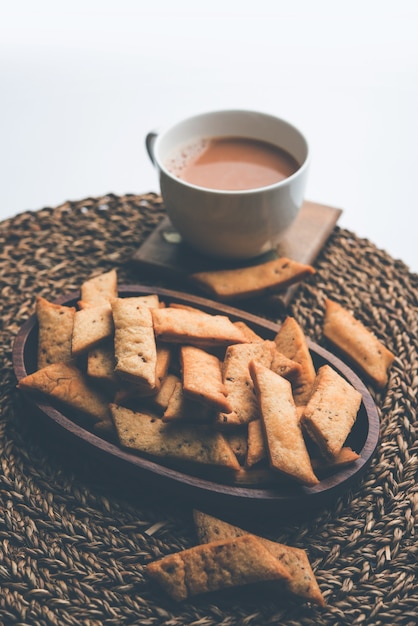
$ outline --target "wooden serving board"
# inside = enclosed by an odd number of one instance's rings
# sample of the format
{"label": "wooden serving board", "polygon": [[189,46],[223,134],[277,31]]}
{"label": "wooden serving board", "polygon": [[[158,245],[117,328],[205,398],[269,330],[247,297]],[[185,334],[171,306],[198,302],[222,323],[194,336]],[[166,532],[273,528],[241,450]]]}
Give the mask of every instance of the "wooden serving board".
{"label": "wooden serving board", "polygon": [[[248,262],[242,262],[214,259],[195,251],[183,241],[171,223],[168,217],[164,218],[151,234],[133,255],[132,260],[140,273],[144,276],[154,275],[177,281],[180,286],[187,282],[188,275],[193,272],[241,267],[258,264],[277,257],[287,257],[299,262],[312,265],[335,226],[342,212],[341,209],[309,201],[305,201],[298,216],[287,232],[285,237],[280,243],[275,250]],[[296,287],[292,286],[276,297],[285,306],[289,303]]]}

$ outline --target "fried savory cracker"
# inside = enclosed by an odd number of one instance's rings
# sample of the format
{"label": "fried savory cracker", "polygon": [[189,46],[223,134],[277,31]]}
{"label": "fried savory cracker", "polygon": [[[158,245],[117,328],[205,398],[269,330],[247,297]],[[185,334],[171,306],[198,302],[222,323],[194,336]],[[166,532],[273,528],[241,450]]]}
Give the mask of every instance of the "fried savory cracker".
{"label": "fried savory cracker", "polygon": [[324,470],[328,470],[339,469],[348,465],[350,465],[360,458],[360,455],[349,447],[343,446],[340,452],[331,460],[327,460],[323,458],[319,457],[312,457],[312,465],[314,469],[320,471]]}
{"label": "fried savory cracker", "polygon": [[388,381],[388,372],[396,356],[386,348],[369,329],[368,329],[346,309],[328,298],[325,303],[325,313],[323,329],[324,336],[352,362],[379,388],[384,388]]}
{"label": "fried savory cracker", "polygon": [[227,391],[222,379],[221,361],[214,355],[194,346],[181,346],[180,351],[180,360],[184,394],[193,399],[209,405],[219,410],[229,413],[232,409],[227,397]]}
{"label": "fried savory cracker", "polygon": [[259,463],[267,457],[267,453],[264,433],[261,419],[251,421],[248,425],[247,444],[247,453],[245,461],[245,467],[248,469]]}
{"label": "fried savory cracker", "polygon": [[116,298],[118,294],[117,289],[117,273],[115,269],[109,271],[98,275],[84,281],[81,286],[81,300],[86,303],[91,304],[95,306],[106,303],[109,303],[112,298]]}
{"label": "fried savory cracker", "polygon": [[71,349],[71,340],[75,315],[76,311],[75,307],[69,307],[52,303],[43,298],[38,296],[36,300],[36,313],[39,330],[37,356],[37,366],[40,369],[50,364],[59,362],[70,364],[74,362]]}
{"label": "fried savory cracker", "polygon": [[278,560],[263,545],[259,538],[247,534],[241,537],[225,539],[195,546],[186,550],[169,555],[160,560],[149,563],[146,567],[147,574],[158,582],[161,586],[174,600],[181,601],[193,596],[229,588],[267,581],[287,581],[288,573]]}
{"label": "fried savory cracker", "polygon": [[199,313],[205,315],[212,315],[196,307],[182,303],[176,302],[171,302],[168,307],[178,309]]}
{"label": "fried savory cracker", "polygon": [[239,320],[234,322],[233,322],[235,326],[241,330],[246,337],[249,343],[261,343],[265,340],[260,336],[253,330],[243,321]]}
{"label": "fried savory cracker", "polygon": [[110,408],[120,443],[122,446],[159,459],[188,461],[207,466],[215,466],[233,469],[239,469],[239,464],[229,445],[221,434],[210,427],[203,425],[177,423],[173,424],[164,423],[161,419],[149,413],[139,412],[111,403]]}
{"label": "fried savory cracker", "polygon": [[304,429],[326,459],[333,459],[339,454],[355,422],[362,398],[361,393],[331,367],[326,364],[319,368],[311,397],[302,415],[301,422]]}
{"label": "fried savory cracker", "polygon": [[260,411],[270,465],[274,469],[281,472],[303,484],[311,486],[319,482],[313,471],[309,455],[304,440],[292,394],[291,385],[289,381],[256,362],[252,361],[249,366],[251,376],[253,380]]}
{"label": "fried savory cracker", "polygon": [[77,311],[74,318],[74,323],[72,337],[72,353],[77,356],[85,352],[105,339],[113,336],[113,322],[112,311],[108,302],[97,306],[89,306]]}
{"label": "fried savory cracker", "polygon": [[204,422],[208,422],[213,416],[213,408],[208,404],[205,405],[189,397],[185,396],[181,380],[178,380],[174,385],[173,391],[169,399],[166,407],[162,416],[162,420],[165,422],[179,421]]}
{"label": "fried savory cracker", "polygon": [[226,346],[235,343],[244,343],[247,341],[245,336],[231,321],[227,316],[219,315],[209,315],[189,310],[167,307],[164,309],[153,309],[152,314],[155,333],[158,339],[163,341],[194,345],[205,348],[205,347]]}
{"label": "fried savory cracker", "polygon": [[249,368],[250,361],[255,359],[269,368],[275,348],[273,341],[266,340],[261,343],[236,344],[228,347],[225,354],[223,369],[223,378],[232,412],[219,412],[215,422],[221,426],[236,426],[245,424],[259,417],[258,405],[254,393],[253,382],[250,375]]}
{"label": "fried savory cracker", "polygon": [[311,393],[316,374],[315,369],[305,336],[298,322],[292,317],[288,316],[284,321],[274,339],[278,351],[288,358],[299,364],[301,368],[292,381],[293,394],[296,405],[305,405]]}
{"label": "fried savory cracker", "polygon": [[177,384],[181,386],[181,382],[177,375],[170,373],[165,377],[162,381],[158,391],[155,396],[150,397],[150,401],[157,410],[164,412],[167,408],[171,397]]}
{"label": "fried savory cracker", "polygon": [[267,294],[275,293],[315,273],[314,267],[283,257],[249,267],[225,270],[219,270],[194,273],[189,276],[190,280],[210,295],[220,299],[229,301],[250,298]]}
{"label": "fried savory cracker", "polygon": [[[290,577],[285,586],[295,595],[324,607],[325,602],[305,551],[298,548],[292,547],[257,536],[257,538],[281,563],[287,569]],[[203,544],[223,539],[240,537],[249,533],[241,528],[197,510],[192,511],[199,542]]]}
{"label": "fried savory cracker", "polygon": [[172,351],[170,346],[159,343],[156,347],[156,385],[159,390],[161,386],[168,373],[172,357]]}
{"label": "fried savory cracker", "polygon": [[273,358],[271,364],[270,369],[276,373],[293,382],[297,381],[297,379],[301,374],[302,370],[302,366],[298,363],[290,359],[276,349],[275,349],[273,354]]}
{"label": "fried savory cracker", "polygon": [[46,397],[54,399],[65,405],[78,411],[90,418],[90,422],[110,422],[110,416],[108,402],[105,396],[90,385],[86,376],[75,366],[59,363],[49,365],[25,377],[18,382],[18,388],[29,392],[37,392]]}
{"label": "fried savory cracker", "polygon": [[238,460],[241,465],[243,465],[247,454],[247,441],[248,437],[247,432],[247,425],[242,426],[229,432],[225,432],[224,435],[225,439],[227,440]]}
{"label": "fried savory cracker", "polygon": [[143,387],[145,391],[153,393],[157,386],[156,370],[157,358],[157,350],[152,321],[151,308],[144,304],[141,297],[130,297],[128,298],[116,298],[111,301],[114,324],[114,344],[116,364],[115,371],[123,378],[129,381],[134,382]]}
{"label": "fried savory cracker", "polygon": [[111,338],[105,340],[96,346],[89,350],[87,360],[87,375],[91,378],[103,383],[108,383],[112,384],[116,382],[116,378],[114,370],[115,366],[113,339]]}

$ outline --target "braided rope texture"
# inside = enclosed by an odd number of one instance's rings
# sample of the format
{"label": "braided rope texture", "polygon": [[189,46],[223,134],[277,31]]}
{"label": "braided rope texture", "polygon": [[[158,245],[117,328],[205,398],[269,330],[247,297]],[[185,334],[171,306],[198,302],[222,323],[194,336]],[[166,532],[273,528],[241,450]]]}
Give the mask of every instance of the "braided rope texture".
{"label": "braided rope texture", "polygon": [[55,450],[52,436],[20,401],[10,358],[14,337],[25,320],[33,313],[36,294],[51,299],[78,289],[81,282],[95,272],[117,267],[120,283],[148,283],[148,276],[140,276],[130,262],[133,253],[165,214],[159,195],[152,193],[142,195],[107,196],[66,203],[58,207],[26,212],[0,223],[1,354],[0,485],[0,624],[63,626],[117,626],[130,623],[144,626],[281,625],[285,626],[394,625],[411,626],[417,623],[418,599],[416,575],[418,494],[416,486],[418,455],[416,438],[418,371],[418,276],[373,244],[337,226],[315,264],[317,273],[299,287],[288,311],[263,310],[261,302],[253,305],[257,314],[281,322],[287,313],[295,316],[309,337],[323,346],[322,326],[325,298],[330,296],[353,311],[396,355],[386,391],[378,393],[370,389],[381,414],[381,434],[377,452],[362,481],[329,506],[295,521],[285,517],[257,520],[257,531],[268,538],[306,549],[328,606],[320,609],[257,589],[216,594],[179,604],[172,602],[146,578],[144,567],[149,561],[196,544],[191,505],[172,505],[145,497],[130,497],[130,490],[112,480],[104,467],[82,473],[78,468],[89,461],[79,452],[68,450],[68,457]]}

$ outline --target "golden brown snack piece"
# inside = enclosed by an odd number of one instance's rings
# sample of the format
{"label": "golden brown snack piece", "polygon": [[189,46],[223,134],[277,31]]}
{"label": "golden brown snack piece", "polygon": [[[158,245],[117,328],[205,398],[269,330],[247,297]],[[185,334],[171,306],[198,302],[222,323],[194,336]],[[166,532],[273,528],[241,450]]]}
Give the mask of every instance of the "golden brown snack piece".
{"label": "golden brown snack piece", "polygon": [[161,585],[164,590],[174,599],[178,601],[184,600],[192,596],[229,588],[268,581],[286,581],[288,577],[287,571],[280,563],[263,545],[258,538],[247,534],[237,538],[225,539],[195,546],[186,550],[172,554],[158,561],[153,562],[147,565],[146,572]]}
{"label": "golden brown snack piece", "polygon": [[270,369],[276,373],[291,381],[295,383],[301,375],[302,371],[302,366],[298,363],[290,359],[276,349],[274,351]]}
{"label": "golden brown snack piece", "polygon": [[151,308],[143,304],[141,297],[132,297],[128,298],[118,298],[111,301],[114,324],[114,346],[116,363],[115,370],[122,378],[135,383],[152,393],[157,388],[156,368],[157,360],[157,351],[152,321]]}
{"label": "golden brown snack piece", "polygon": [[168,373],[172,357],[172,351],[170,346],[159,343],[156,347],[156,385],[159,390]]}
{"label": "golden brown snack piece", "polygon": [[311,486],[316,485],[319,481],[313,471],[310,458],[304,440],[292,394],[290,382],[267,368],[253,361],[250,364],[250,373],[253,380],[261,416],[270,466],[274,469],[285,474],[303,484]]}
{"label": "golden brown snack piece", "polygon": [[300,364],[301,368],[292,381],[293,394],[296,405],[305,405],[311,393],[316,374],[315,369],[304,332],[295,318],[288,316],[284,321],[274,339],[278,351],[293,361]]}
{"label": "golden brown snack piece", "polygon": [[61,363],[71,364],[74,360],[71,349],[71,342],[74,320],[76,311],[75,307],[69,307],[52,303],[45,299],[39,296],[36,300],[36,314],[39,328],[38,347],[38,358],[37,363],[39,369],[54,363]]}
{"label": "golden brown snack piece", "polygon": [[181,381],[176,374],[168,373],[166,377],[163,380],[160,386],[158,391],[155,396],[150,397],[150,400],[152,403],[159,411],[164,412],[167,408],[171,397],[175,389],[176,385],[181,385]]}
{"label": "golden brown snack piece", "polygon": [[194,345],[203,348],[207,347],[226,346],[235,343],[243,343],[247,341],[245,336],[231,321],[226,315],[203,315],[199,312],[169,307],[162,309],[153,309],[152,314],[155,333],[159,341],[171,342]]}
{"label": "golden brown snack piece", "polygon": [[288,487],[288,480],[276,472],[272,472],[268,466],[263,465],[249,468],[243,467],[225,480],[226,483],[242,487],[242,486],[266,488],[271,487],[277,488],[279,486],[283,486],[285,482]]}
{"label": "golden brown snack piece", "polygon": [[75,315],[74,320],[72,339],[72,353],[77,356],[87,351],[105,339],[113,336],[113,322],[112,311],[108,302],[97,306],[89,306],[77,311]]}
{"label": "golden brown snack piece", "polygon": [[136,411],[112,403],[110,407],[113,419],[120,442],[123,447],[130,448],[159,459],[188,461],[207,466],[217,466],[237,470],[240,466],[230,447],[222,435],[210,427],[203,425],[171,423],[165,423],[159,418],[149,413]]}
{"label": "golden brown snack piece", "polygon": [[260,343],[251,343],[230,345],[226,350],[223,367],[223,378],[232,411],[219,413],[216,419],[217,425],[228,427],[246,424],[259,417],[258,405],[254,393],[254,388],[249,369],[250,360],[255,360],[269,367],[271,363],[275,347],[273,342],[267,340]]}
{"label": "golden brown snack piece", "polygon": [[116,377],[114,372],[115,364],[113,341],[111,337],[110,339],[105,340],[90,350],[87,359],[87,375],[92,378],[104,384],[108,383],[112,384],[116,383]]}
{"label": "golden brown snack piece", "polygon": [[259,342],[261,343],[265,340],[259,335],[244,321],[239,320],[234,322],[233,322],[235,326],[241,330],[247,339],[249,343]]}
{"label": "golden brown snack piece", "polygon": [[[292,547],[257,536],[257,538],[282,564],[288,571],[290,577],[286,584],[290,592],[297,596],[320,605],[324,606],[325,602],[305,551],[298,548]],[[198,510],[193,510],[193,516],[199,541],[203,544],[218,540],[243,536],[247,534],[247,531]]]}
{"label": "golden brown snack piece", "polygon": [[205,315],[212,315],[194,306],[178,302],[170,302],[169,307],[172,308],[184,310],[192,312],[199,313]]}
{"label": "golden brown snack piece", "polygon": [[118,294],[117,289],[117,271],[113,269],[111,270],[100,274],[84,281],[81,286],[81,299],[84,303],[91,304],[95,306],[106,303],[109,303],[112,298],[116,298]]}
{"label": "golden brown snack piece", "polygon": [[267,457],[267,453],[263,428],[260,418],[256,420],[252,421],[248,424],[248,430],[247,453],[245,462],[245,466],[247,469],[252,467]]}
{"label": "golden brown snack piece", "polygon": [[169,399],[166,407],[162,416],[162,420],[165,422],[182,421],[202,423],[203,422],[208,422],[213,416],[213,408],[208,404],[205,405],[189,397],[185,396],[181,380],[178,380],[174,385],[173,391]]}
{"label": "golden brown snack piece", "polygon": [[260,264],[243,268],[202,272],[195,273],[190,275],[191,281],[213,297],[227,301],[250,298],[267,294],[275,293],[315,273],[314,267],[283,257]]}
{"label": "golden brown snack piece", "polygon": [[180,351],[180,357],[183,385],[183,391],[185,395],[193,399],[212,406],[217,409],[229,413],[231,410],[231,406],[227,398],[227,391],[222,379],[221,361],[214,355],[194,346],[181,346]]}
{"label": "golden brown snack piece", "polygon": [[224,432],[224,436],[231,447],[240,464],[243,465],[245,461],[247,454],[247,441],[248,437],[247,432],[247,427],[245,424],[243,427],[239,427],[233,430]]}
{"label": "golden brown snack piece", "polygon": [[63,404],[76,410],[90,418],[89,422],[102,422],[109,423],[111,419],[107,398],[90,385],[88,380],[76,366],[59,363],[49,365],[21,379],[18,384],[18,388],[30,392],[37,392],[45,396],[56,400]]}
{"label": "golden brown snack piece", "polygon": [[319,368],[311,397],[305,408],[301,419],[302,425],[305,430],[318,447],[324,458],[332,460],[339,454],[349,434],[356,419],[363,395],[329,365],[324,365]]}
{"label": "golden brown snack piece", "polygon": [[349,447],[343,446],[340,452],[331,460],[327,460],[321,457],[312,457],[312,464],[314,469],[319,471],[326,470],[335,469],[343,467],[350,465],[360,458],[360,455],[354,451]]}
{"label": "golden brown snack piece", "polygon": [[387,383],[389,370],[395,358],[394,354],[385,347],[372,332],[368,329],[346,309],[336,302],[327,299],[325,303],[325,313],[323,330],[324,336],[352,362],[379,388],[384,388]]}

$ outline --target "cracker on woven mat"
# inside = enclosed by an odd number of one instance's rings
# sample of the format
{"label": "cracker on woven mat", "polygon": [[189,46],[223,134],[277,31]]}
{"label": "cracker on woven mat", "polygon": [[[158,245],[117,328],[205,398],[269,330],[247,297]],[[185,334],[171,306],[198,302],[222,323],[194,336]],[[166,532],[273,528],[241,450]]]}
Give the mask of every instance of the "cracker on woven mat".
{"label": "cracker on woven mat", "polygon": [[235,326],[227,316],[221,315],[210,315],[184,309],[167,307],[162,309],[152,309],[152,314],[154,330],[158,340],[163,341],[195,345],[199,347],[208,347],[225,346],[236,343],[245,343],[247,339],[241,330]]}
{"label": "cracker on woven mat", "polygon": [[59,363],[49,365],[21,379],[18,384],[18,388],[30,392],[37,392],[46,397],[52,398],[65,405],[79,411],[84,415],[89,418],[89,422],[101,422],[112,423],[107,398],[91,385],[85,375],[75,366]]}
{"label": "cracker on woven mat", "polygon": [[150,306],[144,305],[141,297],[130,297],[128,298],[115,298],[111,302],[114,325],[114,345],[116,365],[115,370],[121,377],[136,383],[143,388],[144,392],[153,393],[157,386],[156,370],[157,358],[157,350]]}
{"label": "cracker on woven mat", "polygon": [[111,309],[109,303],[105,303],[97,306],[90,306],[80,309],[75,313],[72,337],[72,353],[77,356],[85,352],[105,339],[113,336],[113,318]]}
{"label": "cracker on woven mat", "polygon": [[229,346],[226,351],[223,364],[223,378],[231,408],[230,412],[219,412],[215,422],[220,426],[233,427],[248,423],[259,416],[258,405],[254,393],[253,382],[250,375],[249,366],[250,361],[255,359],[266,366],[270,366],[275,348],[273,341],[266,340],[261,343],[255,343],[237,344]]}
{"label": "cracker on woven mat", "polygon": [[36,314],[39,328],[37,358],[37,362],[38,368],[42,368],[50,364],[62,362],[69,364],[73,363],[74,359],[72,355],[71,344],[74,320],[76,311],[75,307],[69,307],[52,303],[39,296],[36,299]]}
{"label": "cracker on woven mat", "polygon": [[330,366],[326,364],[319,368],[311,396],[303,412],[301,422],[304,429],[326,459],[333,459],[339,454],[355,422],[360,407],[362,396],[352,385]]}
{"label": "cracker on woven mat", "polygon": [[379,388],[384,388],[388,381],[388,372],[396,356],[384,346],[371,331],[364,326],[352,313],[336,302],[327,299],[325,303],[325,313],[323,329],[324,336],[352,362]]}
{"label": "cracker on woven mat", "polygon": [[100,304],[109,303],[111,299],[117,297],[118,293],[117,288],[117,271],[114,269],[111,270],[92,277],[84,281],[81,286],[81,300],[85,303],[96,306]]}
{"label": "cracker on woven mat", "polygon": [[167,556],[160,560],[149,563],[146,567],[147,574],[160,584],[163,589],[174,599],[178,601],[185,600],[189,597],[230,588],[269,581],[276,581],[282,583],[288,579],[288,574],[277,558],[275,558],[256,536],[247,534],[237,538],[229,538],[199,545]]}
{"label": "cracker on woven mat", "polygon": [[189,397],[205,404],[209,404],[220,411],[224,411],[228,413],[232,410],[231,405],[227,398],[227,391],[222,379],[222,369],[220,360],[215,355],[211,354],[200,348],[186,345],[180,347],[180,360],[184,394]]}
{"label": "cracker on woven mat", "polygon": [[[257,536],[259,540],[284,567],[288,570],[289,578],[285,584],[289,591],[295,595],[317,604],[324,606],[325,602],[307,555],[305,551],[299,548],[292,547]],[[193,510],[193,516],[199,543],[206,543],[222,539],[240,537],[248,533],[245,530],[201,511]]]}
{"label": "cracker on woven mat", "polygon": [[206,466],[215,466],[238,470],[240,466],[231,448],[221,433],[215,431],[211,426],[182,423],[165,423],[159,418],[152,414],[140,411],[134,411],[125,407],[111,403],[110,407],[113,419],[120,443],[124,447],[158,458],[187,461]]}
{"label": "cracker on woven mat", "polygon": [[229,301],[254,297],[278,292],[316,272],[312,266],[300,263],[288,258],[282,257],[257,265],[241,268],[193,273],[189,277],[191,281],[213,297]]}
{"label": "cracker on woven mat", "polygon": [[288,316],[284,321],[274,339],[278,352],[300,365],[300,371],[296,373],[292,381],[293,394],[296,405],[302,405],[306,404],[312,390],[312,386],[315,380],[316,372],[303,330],[295,318]]}
{"label": "cracker on woven mat", "polygon": [[288,476],[305,485],[312,486],[319,482],[313,471],[309,454],[307,450],[293,398],[290,382],[259,363],[252,361],[249,366],[250,372],[254,385],[259,406],[269,460],[271,468]]}

